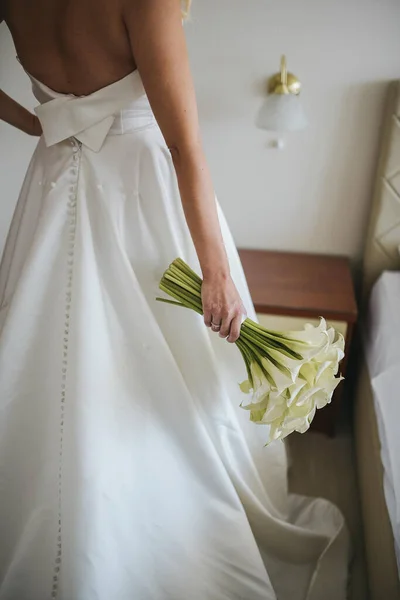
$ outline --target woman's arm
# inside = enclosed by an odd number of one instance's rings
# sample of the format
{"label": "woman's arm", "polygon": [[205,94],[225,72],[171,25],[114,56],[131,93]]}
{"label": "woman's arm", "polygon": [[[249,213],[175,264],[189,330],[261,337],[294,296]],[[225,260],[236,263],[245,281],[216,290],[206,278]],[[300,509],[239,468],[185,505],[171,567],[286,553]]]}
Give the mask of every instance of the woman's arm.
{"label": "woman's arm", "polygon": [[201,141],[194,87],[190,71],[186,42],[182,25],[179,0],[123,0],[125,22],[129,35],[133,54],[151,105],[172,157],[177,176],[183,208],[199,260],[203,276],[202,296],[205,323],[210,327],[212,322],[221,325],[220,335],[233,343],[239,335],[242,315],[245,311],[238,293],[230,277],[229,266],[220,228],[213,185]]}
{"label": "woman's arm", "polygon": [[[40,136],[42,132],[39,120],[35,115],[31,113],[21,105],[11,98],[0,89],[0,120],[2,120],[30,135]],[[0,24],[4,21],[5,15],[3,0],[0,0]]]}
{"label": "woman's arm", "polygon": [[38,118],[17,102],[0,89],[0,119],[10,124],[29,135],[40,136],[42,132]]}

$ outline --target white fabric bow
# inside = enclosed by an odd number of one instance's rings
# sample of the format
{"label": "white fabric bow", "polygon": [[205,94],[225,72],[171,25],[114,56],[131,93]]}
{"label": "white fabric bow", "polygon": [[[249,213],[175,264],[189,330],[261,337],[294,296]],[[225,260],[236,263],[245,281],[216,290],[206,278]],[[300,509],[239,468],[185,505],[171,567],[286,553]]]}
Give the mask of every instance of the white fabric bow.
{"label": "white fabric bow", "polygon": [[59,94],[33,78],[33,90],[35,95],[42,104],[34,109],[41,123],[45,142],[48,147],[72,137],[74,137],[96,153],[100,150],[113,123],[115,113],[127,106],[146,93],[137,70],[125,77],[87,96],[80,97],[76,96]]}

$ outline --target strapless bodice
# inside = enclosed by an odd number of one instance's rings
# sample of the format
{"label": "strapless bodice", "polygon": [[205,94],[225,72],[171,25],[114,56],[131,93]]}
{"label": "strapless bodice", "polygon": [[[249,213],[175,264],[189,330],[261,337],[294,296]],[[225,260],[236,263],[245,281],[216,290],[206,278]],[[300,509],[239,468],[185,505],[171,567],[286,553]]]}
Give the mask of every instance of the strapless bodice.
{"label": "strapless bodice", "polygon": [[122,134],[153,123],[155,119],[146,94],[139,72],[136,70],[123,78],[87,96],[77,96],[70,94],[63,94],[56,92],[29,74],[32,84],[33,94],[41,104],[34,109],[42,125],[44,139],[47,146],[51,146],[67,139],[73,137],[92,150],[98,152],[101,148],[108,134]]}

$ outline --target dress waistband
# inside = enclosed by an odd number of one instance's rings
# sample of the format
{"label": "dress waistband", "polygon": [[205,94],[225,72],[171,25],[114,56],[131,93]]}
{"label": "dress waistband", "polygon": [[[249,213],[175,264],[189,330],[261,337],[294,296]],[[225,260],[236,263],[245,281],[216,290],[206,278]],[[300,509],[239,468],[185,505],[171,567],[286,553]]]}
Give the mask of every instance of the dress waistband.
{"label": "dress waistband", "polygon": [[[148,102],[147,97],[143,97],[146,102],[136,102],[126,109],[122,109],[115,114],[113,123],[109,131],[108,135],[118,135],[130,133],[155,125],[156,121],[154,114]],[[140,106],[143,104],[142,109]]]}
{"label": "dress waistband", "polygon": [[34,109],[41,123],[46,146],[51,146],[71,137],[74,137],[87,147],[96,152],[100,150],[108,133],[112,128],[112,133],[122,133],[123,120],[114,124],[115,118],[117,114],[129,113],[137,118],[154,119],[139,73],[137,69],[124,78],[101,89],[87,96],[79,96],[59,94],[28,74],[32,81],[33,93],[42,104]]}

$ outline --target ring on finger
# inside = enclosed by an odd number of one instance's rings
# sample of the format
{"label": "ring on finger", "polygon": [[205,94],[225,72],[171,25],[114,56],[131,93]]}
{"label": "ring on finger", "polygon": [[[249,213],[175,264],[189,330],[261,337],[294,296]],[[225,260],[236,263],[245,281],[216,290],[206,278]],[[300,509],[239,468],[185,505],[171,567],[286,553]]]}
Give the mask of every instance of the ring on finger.
{"label": "ring on finger", "polygon": [[212,327],[213,331],[219,331],[221,327],[221,324],[214,323],[212,320],[211,325],[211,329]]}

